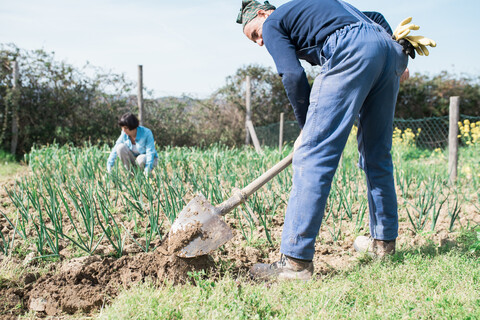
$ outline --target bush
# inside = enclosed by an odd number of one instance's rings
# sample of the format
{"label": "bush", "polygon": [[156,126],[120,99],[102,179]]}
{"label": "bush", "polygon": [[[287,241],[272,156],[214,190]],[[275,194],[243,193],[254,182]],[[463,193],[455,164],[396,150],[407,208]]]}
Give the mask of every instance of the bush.
{"label": "bush", "polygon": [[0,150],[0,162],[14,162],[16,161],[16,157],[10,153],[5,151],[1,149]]}
{"label": "bush", "polygon": [[398,96],[395,117],[404,119],[411,118],[415,119],[429,117],[447,116],[449,113],[450,96],[460,96],[461,102],[461,113],[465,115],[474,116],[480,116],[480,87],[479,83],[480,77],[475,78],[464,76],[457,78],[444,70],[437,75],[431,76],[416,74],[401,84]]}
{"label": "bush", "polygon": [[[87,141],[96,144],[113,143],[120,133],[116,120],[126,111],[138,114],[137,101],[134,92],[137,86],[122,75],[105,72],[88,64],[79,69],[55,58],[54,54],[39,50],[28,51],[20,49],[13,45],[0,45],[0,147],[9,151],[12,138],[12,120],[15,109],[18,115],[19,136],[17,146],[17,156],[29,151],[34,144],[43,145],[52,143],[82,145]],[[255,126],[265,126],[279,121],[279,116],[282,111],[286,120],[296,120],[288,100],[280,77],[272,69],[256,65],[249,65],[238,69],[236,73],[226,78],[226,84],[204,100],[182,97],[157,98],[147,94],[145,100],[145,125],[152,130],[158,146],[205,146],[216,143],[226,144],[230,146],[243,144],[245,136],[245,79],[248,74],[251,78],[252,96],[252,120]],[[461,98],[461,112],[465,115],[480,115],[480,88],[478,79],[463,77],[456,79],[445,71],[434,77],[416,74],[401,85],[397,105],[396,118],[419,118],[448,115],[449,97],[458,94]],[[12,90],[12,63],[15,59],[20,64],[19,90]],[[313,81],[315,68],[306,71],[309,82]]]}
{"label": "bush", "polygon": [[[0,52],[1,65],[0,70],[0,103],[0,122],[2,133],[0,141],[0,146],[6,149],[10,147],[11,135],[12,109],[17,108],[19,132],[17,152],[21,154],[28,152],[34,143],[41,145],[57,142],[63,144],[68,142],[78,145],[82,144],[87,140],[95,142],[111,141],[113,136],[117,134],[116,117],[132,107],[131,100],[124,94],[131,91],[132,85],[121,76],[105,73],[88,65],[79,70],[63,62],[56,61],[53,53],[47,53],[41,50],[29,51],[21,50],[12,45],[2,46]],[[11,70],[13,60],[18,61],[20,71],[19,80],[20,90],[18,96],[14,96],[11,86],[12,80]],[[86,76],[94,68],[95,77]]]}

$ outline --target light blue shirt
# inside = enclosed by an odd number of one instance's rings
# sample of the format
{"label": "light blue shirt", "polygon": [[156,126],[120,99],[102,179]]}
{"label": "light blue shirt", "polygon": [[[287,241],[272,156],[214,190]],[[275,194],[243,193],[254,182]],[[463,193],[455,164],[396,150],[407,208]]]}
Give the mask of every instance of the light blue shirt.
{"label": "light blue shirt", "polygon": [[[146,154],[145,172],[152,170],[154,159],[159,157],[155,149],[154,140],[151,130],[142,126],[138,126],[135,141],[138,153],[134,155],[137,156],[141,154]],[[117,140],[115,145],[112,150],[109,156],[107,163],[107,171],[110,172],[115,162],[117,155],[117,146],[121,144],[125,144],[132,151],[133,145],[128,135],[122,131],[120,136]]]}

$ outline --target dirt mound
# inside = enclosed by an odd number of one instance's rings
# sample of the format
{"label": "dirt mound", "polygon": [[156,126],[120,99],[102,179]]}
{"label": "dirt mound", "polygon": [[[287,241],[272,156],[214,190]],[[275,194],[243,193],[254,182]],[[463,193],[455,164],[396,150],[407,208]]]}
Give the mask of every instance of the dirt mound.
{"label": "dirt mound", "polygon": [[178,258],[174,255],[165,255],[165,249],[161,247],[153,252],[147,253],[141,253],[135,256],[125,256],[119,259],[109,258],[102,258],[95,256],[76,258],[64,263],[59,273],[53,274],[48,274],[39,278],[26,295],[25,301],[30,309],[48,315],[57,315],[63,312],[71,314],[79,311],[88,313],[99,308],[111,298],[116,296],[121,288],[127,288],[136,283],[149,279],[155,282],[159,282],[167,280],[177,284],[186,282],[189,277],[187,272],[203,270],[210,271],[214,265],[213,260],[207,256],[189,259]]}
{"label": "dirt mound", "polygon": [[13,287],[7,287],[2,285],[11,285],[9,283],[7,284],[2,284],[0,287],[0,319],[16,319],[18,315],[22,314],[22,310],[17,307],[21,305],[23,297],[23,293],[20,289]]}

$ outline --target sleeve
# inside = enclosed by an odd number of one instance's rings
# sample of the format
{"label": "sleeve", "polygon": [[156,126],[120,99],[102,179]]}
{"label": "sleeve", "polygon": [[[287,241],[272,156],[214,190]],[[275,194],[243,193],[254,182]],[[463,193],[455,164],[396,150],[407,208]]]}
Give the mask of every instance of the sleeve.
{"label": "sleeve", "polygon": [[391,35],[393,35],[393,32],[390,26],[384,17],[381,13],[375,12],[374,12],[367,11],[362,13],[364,14],[373,21],[381,26]]}
{"label": "sleeve", "polygon": [[153,164],[155,157],[156,152],[155,147],[154,139],[151,130],[147,129],[149,130],[146,130],[146,157],[145,172],[148,172],[152,170]]}
{"label": "sleeve", "polygon": [[298,59],[294,45],[291,42],[288,35],[284,31],[278,23],[269,23],[265,22],[263,26],[263,40],[268,51],[274,60],[278,73],[282,78],[282,82],[285,88],[287,96],[291,104],[298,123],[301,129],[304,125],[309,104],[309,97],[311,88],[308,82],[306,74]]}
{"label": "sleeve", "polygon": [[123,135],[123,131],[117,140],[108,158],[107,163],[107,172],[110,172],[115,163],[116,158],[117,156],[117,152],[116,150],[118,145],[123,142],[122,135]]}

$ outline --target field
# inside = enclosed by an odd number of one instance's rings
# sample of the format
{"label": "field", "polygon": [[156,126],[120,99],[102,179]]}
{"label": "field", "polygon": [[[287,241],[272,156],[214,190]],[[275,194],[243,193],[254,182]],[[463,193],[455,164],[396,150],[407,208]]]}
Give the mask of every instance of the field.
{"label": "field", "polygon": [[264,155],[257,155],[252,148],[235,149],[215,145],[207,149],[187,148],[167,148],[159,151],[160,163],[151,176],[145,177],[141,171],[130,174],[118,166],[110,175],[106,173],[105,167],[109,146],[48,146],[34,149],[24,158],[28,166],[2,175],[0,227],[2,231],[0,242],[0,314],[6,317],[32,318],[42,316],[125,318],[242,318],[398,318],[480,318],[480,164],[478,160],[480,146],[467,131],[465,146],[460,149],[459,177],[455,184],[448,183],[447,150],[421,150],[414,147],[415,132],[395,132],[393,153],[399,206],[400,228],[396,254],[385,262],[373,261],[354,252],[352,245],[356,235],[368,235],[368,210],[363,172],[357,166],[358,159],[354,134],[349,140],[335,177],[316,247],[315,280],[308,283],[284,284],[251,282],[246,275],[249,267],[258,262],[277,261],[283,218],[291,185],[291,168],[287,169],[224,218],[234,230],[234,238],[212,254],[195,259],[181,259],[169,253],[163,241],[178,213],[199,191],[213,204],[218,204],[229,197],[233,188],[242,188],[289,153],[292,149],[288,146],[281,152],[267,148]]}

